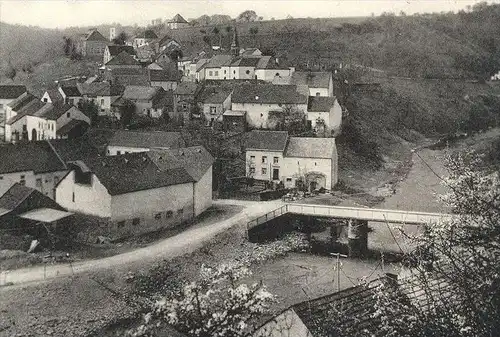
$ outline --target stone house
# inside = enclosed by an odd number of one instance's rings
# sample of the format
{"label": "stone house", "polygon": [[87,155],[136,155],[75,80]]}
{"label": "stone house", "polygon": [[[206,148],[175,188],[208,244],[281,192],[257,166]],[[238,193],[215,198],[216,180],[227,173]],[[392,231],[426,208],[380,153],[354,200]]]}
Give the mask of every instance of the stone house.
{"label": "stone house", "polygon": [[102,59],[107,45],[110,43],[96,28],[91,29],[85,34],[80,35],[76,42],[76,50],[84,57],[99,59]]}
{"label": "stone house", "polygon": [[98,106],[98,114],[110,116],[111,114],[111,103],[121,96],[124,91],[124,87],[120,85],[112,84],[106,81],[102,82],[82,83],[77,84],[78,89],[82,96],[83,100],[92,101]]}
{"label": "stone house", "polygon": [[231,97],[232,91],[226,88],[215,86],[206,86],[197,97],[197,101],[200,109],[205,119],[209,125],[216,121],[222,121],[222,116],[225,111],[231,109]]}
{"label": "stone house", "polygon": [[113,58],[120,54],[121,52],[125,52],[132,56],[132,57],[136,55],[135,49],[131,46],[123,45],[107,45],[105,49],[103,57],[103,64],[107,63]]}

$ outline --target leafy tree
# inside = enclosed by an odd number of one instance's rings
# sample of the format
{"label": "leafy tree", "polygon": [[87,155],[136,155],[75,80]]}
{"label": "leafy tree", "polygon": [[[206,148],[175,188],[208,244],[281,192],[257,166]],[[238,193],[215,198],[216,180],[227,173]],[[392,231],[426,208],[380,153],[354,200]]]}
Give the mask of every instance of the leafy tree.
{"label": "leafy tree", "polygon": [[132,121],[135,114],[135,107],[134,103],[128,100],[126,100],[124,104],[120,109],[119,111],[120,115],[120,124],[121,122],[123,128],[125,128],[129,126]]}
{"label": "leafy tree", "polygon": [[91,125],[96,125],[98,122],[98,113],[99,109],[96,103],[92,100],[80,100],[78,104],[78,108],[86,115],[91,119]]}
{"label": "leafy tree", "polygon": [[249,30],[249,32],[252,36],[254,45],[256,45],[256,37],[258,33],[258,28],[256,27],[251,27]]}
{"label": "leafy tree", "polygon": [[64,41],[63,47],[64,55],[69,57],[71,54],[71,52],[73,44],[72,39],[65,36],[63,38],[63,43]]}
{"label": "leafy tree", "polygon": [[208,35],[204,35],[203,37],[203,41],[208,45],[211,47],[211,40],[209,36]]}
{"label": "leafy tree", "polygon": [[10,63],[12,62],[8,62],[8,64],[5,70],[4,71],[4,75],[11,80],[12,80],[16,77],[17,71],[15,67]]}
{"label": "leafy tree", "polygon": [[177,62],[183,57],[183,53],[182,50],[178,49],[176,49],[172,51],[169,56],[170,58],[173,62]]}
{"label": "leafy tree", "polygon": [[252,22],[257,20],[258,18],[258,16],[255,11],[251,10],[245,10],[244,12],[240,13],[236,19],[237,22]]}
{"label": "leafy tree", "polygon": [[125,45],[127,40],[130,37],[125,33],[127,32],[121,31],[112,41],[114,44],[119,45]]}
{"label": "leafy tree", "polygon": [[380,336],[496,336],[500,329],[500,181],[498,173],[489,169],[475,154],[467,153],[449,156],[447,163],[450,175],[445,181],[451,191],[443,198],[457,216],[448,221],[427,225],[422,235],[412,239],[420,247],[412,273],[411,278],[413,285],[412,289],[418,291],[425,300],[425,307],[421,302],[409,300],[392,292],[381,291],[378,297],[377,316],[382,322]]}

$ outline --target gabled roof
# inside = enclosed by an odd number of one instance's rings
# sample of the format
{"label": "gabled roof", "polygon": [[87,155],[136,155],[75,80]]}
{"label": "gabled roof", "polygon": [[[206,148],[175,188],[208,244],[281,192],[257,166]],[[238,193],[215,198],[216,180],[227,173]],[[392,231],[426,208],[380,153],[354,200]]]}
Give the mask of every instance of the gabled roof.
{"label": "gabled roof", "polygon": [[329,112],[331,108],[335,105],[336,99],[336,97],[313,96],[309,96],[308,103],[308,111],[311,112]]}
{"label": "gabled roof", "polygon": [[110,60],[105,64],[106,66],[113,65],[135,65],[139,66],[140,64],[134,57],[130,55],[127,51],[124,50]]}
{"label": "gabled roof", "polygon": [[230,65],[233,58],[233,57],[234,56],[230,55],[220,54],[222,55],[216,55],[211,58],[208,62],[204,64],[204,68],[220,68],[221,66],[225,66]]}
{"label": "gabled roof", "polygon": [[65,170],[65,165],[56,154],[47,141],[38,141],[33,142],[14,144],[8,144],[0,146],[0,169],[0,174],[19,172],[33,171],[37,173],[60,171]]}
{"label": "gabled roof", "polygon": [[205,86],[199,94],[197,99],[201,102],[207,104],[221,104],[232,94],[232,90],[216,86]]}
{"label": "gabled roof", "polygon": [[[93,157],[98,156],[98,151],[86,138],[82,137],[81,138],[71,139],[57,139],[47,140],[58,155],[64,162],[79,160],[83,160],[89,157]],[[71,122],[78,120],[72,120]],[[79,121],[84,123],[84,121]]]}
{"label": "gabled roof", "polygon": [[106,42],[108,41],[100,32],[95,29],[92,29],[94,30],[90,30],[85,36],[84,34],[84,40],[91,41],[101,41]]}
{"label": "gabled roof", "polygon": [[174,94],[179,95],[193,95],[196,93],[198,86],[199,85],[194,82],[183,82],[179,83],[174,91]]}
{"label": "gabled roof", "polygon": [[27,92],[26,87],[27,86],[21,85],[0,85],[0,99],[15,99],[22,95],[22,94]]}
{"label": "gabled roof", "polygon": [[27,187],[16,182],[0,197],[0,213],[3,213],[2,210],[6,210],[10,211],[15,209],[18,206],[32,194],[35,190],[35,189]]}
{"label": "gabled roof", "polygon": [[145,131],[137,131],[117,130],[109,142],[108,146],[117,146],[141,148],[175,148],[184,147],[185,143],[180,132],[173,132],[153,131],[149,132]]}
{"label": "gabled roof", "polygon": [[314,88],[328,88],[332,75],[330,72],[293,72],[291,79],[291,83],[299,85],[307,85]]}
{"label": "gabled roof", "polygon": [[231,66],[237,67],[235,66],[244,67],[255,67],[259,64],[260,58],[256,57],[237,57],[231,64]]}
{"label": "gabled roof", "polygon": [[41,102],[40,100],[33,100],[28,103],[16,111],[18,113],[5,122],[6,124],[11,125],[22,119],[23,117],[27,116],[31,116],[42,117],[48,119],[55,119],[51,116],[50,111],[54,108],[53,104]]}
{"label": "gabled roof", "polygon": [[148,29],[149,30],[146,30],[137,35],[135,38],[148,39],[157,39],[158,37],[156,33],[152,30]]}
{"label": "gabled roof", "polygon": [[297,87],[294,85],[283,85],[261,84],[256,85],[248,84],[236,87],[233,93],[232,100],[233,103],[250,103],[281,104],[306,104],[308,97],[297,92]]}
{"label": "gabled roof", "polygon": [[260,55],[263,53],[257,48],[247,48],[240,51],[240,54],[244,56],[253,55]]}
{"label": "gabled roof", "polygon": [[180,184],[194,182],[194,180],[185,169],[180,167],[162,170],[154,162],[146,153],[132,153],[124,155],[109,156],[90,158],[84,161],[79,161],[70,163],[76,169],[87,168],[95,175],[108,191],[110,195],[116,195]]}
{"label": "gabled roof", "polygon": [[277,151],[281,152],[285,151],[287,143],[288,137],[288,131],[266,131],[254,130],[245,134],[245,139],[244,141],[246,150],[258,150]]}
{"label": "gabled roof", "polygon": [[189,22],[185,20],[180,14],[177,14],[172,18],[173,19],[168,22],[170,23],[187,23]]}
{"label": "gabled roof", "polygon": [[52,89],[47,89],[46,92],[52,101],[52,103],[56,103],[61,102],[64,100],[63,97],[57,88],[50,88]]}
{"label": "gabled roof", "polygon": [[179,80],[181,75],[177,72],[165,70],[149,69],[149,74],[151,83],[152,82],[167,82],[171,81],[175,82]]}
{"label": "gabled roof", "polygon": [[284,156],[289,157],[311,158],[326,159],[331,159],[333,152],[335,148],[335,138],[312,138],[290,137]]}
{"label": "gabled roof", "polygon": [[147,101],[151,100],[158,94],[160,90],[164,90],[160,87],[142,86],[126,86],[124,91],[123,93],[123,97],[124,99],[133,100],[147,100]]}
{"label": "gabled roof", "polygon": [[19,109],[33,101],[39,100],[37,97],[28,92],[25,92],[8,104],[8,105],[12,110],[17,112]]}
{"label": "gabled roof", "polygon": [[118,55],[119,54],[124,51],[130,55],[136,55],[135,48],[134,50],[133,46],[123,45],[108,45],[107,47],[111,56],[113,57]]}
{"label": "gabled roof", "polygon": [[112,85],[106,81],[101,82],[85,83],[78,83],[78,88],[82,95],[93,97],[102,96],[118,96],[122,94],[124,90],[124,87],[120,85]]}
{"label": "gabled roof", "polygon": [[53,105],[51,109],[46,111],[43,115],[43,117],[48,119],[55,120],[56,120],[63,115],[69,110],[73,108],[78,110],[79,109],[73,106],[74,105],[65,104],[61,104],[59,105]]}
{"label": "gabled roof", "polygon": [[185,169],[195,181],[199,181],[211,166],[213,165],[214,159],[208,151],[202,146],[195,146],[191,147],[174,149],[168,149],[166,150],[154,149],[147,153],[150,157],[157,165],[161,169],[170,168],[176,165]]}
{"label": "gabled roof", "polygon": [[77,97],[81,96],[81,94],[77,86],[60,86],[61,89],[67,97]]}

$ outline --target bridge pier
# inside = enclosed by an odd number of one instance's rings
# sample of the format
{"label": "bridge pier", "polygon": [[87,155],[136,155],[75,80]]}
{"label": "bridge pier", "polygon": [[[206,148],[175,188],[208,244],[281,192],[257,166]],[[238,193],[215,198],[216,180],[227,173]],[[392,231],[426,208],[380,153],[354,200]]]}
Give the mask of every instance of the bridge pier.
{"label": "bridge pier", "polygon": [[348,243],[349,257],[361,257],[365,255],[368,251],[368,221],[351,219],[347,221],[348,225]]}

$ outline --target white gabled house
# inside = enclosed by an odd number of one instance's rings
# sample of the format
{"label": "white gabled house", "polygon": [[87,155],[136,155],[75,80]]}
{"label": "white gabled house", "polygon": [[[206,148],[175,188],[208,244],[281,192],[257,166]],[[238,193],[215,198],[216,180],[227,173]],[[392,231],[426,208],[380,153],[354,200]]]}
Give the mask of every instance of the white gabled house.
{"label": "white gabled house", "polygon": [[308,100],[307,119],[309,121],[312,128],[321,134],[335,136],[339,134],[342,121],[342,109],[336,97],[310,96]]}

